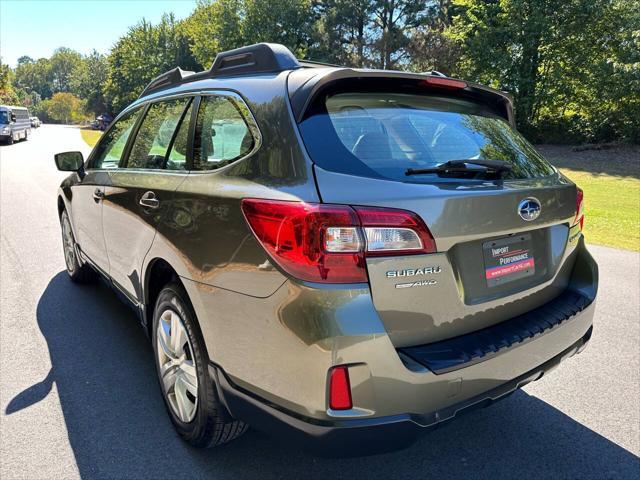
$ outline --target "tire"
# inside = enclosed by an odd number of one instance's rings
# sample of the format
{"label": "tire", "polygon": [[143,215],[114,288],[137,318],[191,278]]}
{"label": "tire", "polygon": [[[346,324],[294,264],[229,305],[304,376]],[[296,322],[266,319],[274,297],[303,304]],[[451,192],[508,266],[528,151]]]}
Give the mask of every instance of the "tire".
{"label": "tire", "polygon": [[60,218],[63,246],[63,250],[65,258],[66,269],[72,281],[76,283],[91,283],[96,280],[97,274],[89,264],[81,264],[78,259],[76,245],[67,211],[63,210]]}
{"label": "tire", "polygon": [[213,381],[208,372],[209,357],[198,325],[196,316],[184,288],[176,283],[168,283],[160,293],[154,309],[152,337],[155,363],[160,387],[167,411],[178,434],[187,442],[195,447],[206,448],[222,445],[242,435],[249,428],[244,422],[233,419],[220,401]]}
{"label": "tire", "polygon": [[7,144],[10,145],[12,145],[14,142],[14,137],[13,133],[12,133],[7,140]]}

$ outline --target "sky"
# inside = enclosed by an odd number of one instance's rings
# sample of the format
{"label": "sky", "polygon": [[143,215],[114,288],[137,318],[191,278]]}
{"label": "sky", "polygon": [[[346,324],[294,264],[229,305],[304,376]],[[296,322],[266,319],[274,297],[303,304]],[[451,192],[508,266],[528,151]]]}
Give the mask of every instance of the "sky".
{"label": "sky", "polygon": [[15,67],[18,58],[26,54],[35,59],[50,56],[56,48],[63,46],[71,48],[83,54],[88,54],[94,49],[101,53],[107,53],[111,47],[130,27],[144,18],[153,23],[158,23],[163,13],[173,12],[179,20],[186,17],[195,9],[197,0],[0,0],[0,53],[3,63]]}

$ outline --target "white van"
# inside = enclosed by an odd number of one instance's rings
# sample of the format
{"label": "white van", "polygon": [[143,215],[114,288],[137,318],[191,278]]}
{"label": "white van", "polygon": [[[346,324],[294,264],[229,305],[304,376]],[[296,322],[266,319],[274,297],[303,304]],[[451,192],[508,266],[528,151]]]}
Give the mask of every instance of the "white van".
{"label": "white van", "polygon": [[0,140],[9,144],[23,139],[27,140],[31,132],[31,122],[28,109],[24,107],[0,105]]}

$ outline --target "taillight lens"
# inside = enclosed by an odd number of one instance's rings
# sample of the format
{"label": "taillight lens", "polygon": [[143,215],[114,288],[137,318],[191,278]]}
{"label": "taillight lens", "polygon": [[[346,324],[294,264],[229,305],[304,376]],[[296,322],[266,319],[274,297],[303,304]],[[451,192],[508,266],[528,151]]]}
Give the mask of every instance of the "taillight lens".
{"label": "taillight lens", "polygon": [[330,373],[329,390],[329,405],[332,410],[347,410],[353,408],[350,383],[348,371],[348,367],[344,366],[333,367]]}
{"label": "taillight lens", "polygon": [[576,215],[574,221],[574,225],[580,223],[580,229],[583,230],[584,222],[584,194],[583,190],[578,187],[577,186],[576,203]]}
{"label": "taillight lens", "polygon": [[365,256],[383,256],[431,253],[436,251],[435,241],[425,224],[416,214],[403,210],[283,201],[255,199],[243,199],[242,204],[243,213],[256,237],[278,265],[294,277],[306,281],[328,283],[358,283],[367,281]]}

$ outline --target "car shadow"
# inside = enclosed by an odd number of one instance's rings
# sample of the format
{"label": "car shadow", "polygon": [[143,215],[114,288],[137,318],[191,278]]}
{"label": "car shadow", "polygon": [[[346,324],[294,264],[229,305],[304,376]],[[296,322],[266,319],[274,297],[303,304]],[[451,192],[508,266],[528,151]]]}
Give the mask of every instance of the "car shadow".
{"label": "car shadow", "polygon": [[555,166],[562,169],[566,168],[575,171],[589,173],[596,176],[602,175],[619,177],[640,179],[640,147],[633,145],[602,145],[587,149],[565,145],[540,145],[535,146],[541,154]]}
{"label": "car shadow", "polygon": [[71,445],[82,478],[343,478],[437,477],[452,478],[498,478],[527,477],[584,478],[637,477],[640,467],[638,457],[574,420],[550,405],[521,391],[487,409],[475,412],[428,433],[410,448],[399,452],[369,457],[338,459],[319,458],[278,442],[266,435],[252,431],[224,447],[212,450],[198,450],[185,445],[174,432],[164,408],[155,375],[151,347],[134,314],[104,285],[79,286],[70,282],[64,271],[52,278],[37,304],[37,322],[48,344],[52,368],[44,379],[16,396],[4,407],[7,415],[28,408],[48,395],[55,381]]}

